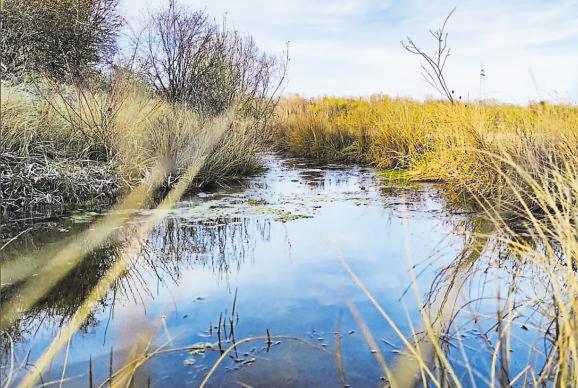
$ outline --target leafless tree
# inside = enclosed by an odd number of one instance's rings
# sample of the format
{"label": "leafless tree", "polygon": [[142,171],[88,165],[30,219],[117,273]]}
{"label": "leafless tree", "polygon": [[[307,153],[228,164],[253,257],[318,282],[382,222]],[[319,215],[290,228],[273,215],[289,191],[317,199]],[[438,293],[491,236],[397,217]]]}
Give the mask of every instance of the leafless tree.
{"label": "leafless tree", "polygon": [[440,29],[429,31],[436,42],[436,47],[434,53],[430,55],[416,45],[412,38],[408,36],[406,41],[401,41],[403,48],[413,54],[421,56],[424,61],[421,65],[422,75],[425,81],[448,99],[451,103],[455,103],[454,91],[449,88],[445,76],[444,71],[447,60],[450,55],[451,51],[447,44],[448,33],[446,32],[446,28],[448,21],[457,8],[455,7],[449,12]]}
{"label": "leafless tree", "polygon": [[219,24],[213,20],[203,11],[193,11],[180,6],[171,0],[166,8],[151,14],[141,36],[142,40],[137,56],[143,76],[156,92],[171,102],[185,104],[190,108],[205,114],[219,114],[227,109],[234,103],[239,104],[245,114],[263,114],[262,109],[271,105],[266,103],[277,88],[279,80],[283,78],[285,73],[284,65],[280,77],[278,71],[280,63],[277,58],[261,52],[250,36],[243,36],[238,32],[227,28],[226,23]]}

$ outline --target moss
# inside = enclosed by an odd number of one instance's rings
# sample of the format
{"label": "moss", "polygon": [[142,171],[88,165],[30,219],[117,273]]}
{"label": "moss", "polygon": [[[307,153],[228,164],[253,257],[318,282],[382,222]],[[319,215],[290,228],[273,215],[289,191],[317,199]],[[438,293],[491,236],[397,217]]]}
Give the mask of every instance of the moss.
{"label": "moss", "polygon": [[395,169],[387,169],[383,170],[379,170],[378,175],[383,178],[387,181],[393,182],[397,184],[409,184],[413,181],[412,176],[409,170]]}
{"label": "moss", "polygon": [[251,206],[260,206],[267,205],[267,201],[266,201],[262,199],[249,199],[245,201],[244,204]]}
{"label": "moss", "polygon": [[303,214],[292,213],[288,211],[280,209],[268,207],[261,207],[256,210],[256,214],[267,215],[272,217],[276,221],[284,223],[300,219],[308,218],[312,218],[312,216]]}

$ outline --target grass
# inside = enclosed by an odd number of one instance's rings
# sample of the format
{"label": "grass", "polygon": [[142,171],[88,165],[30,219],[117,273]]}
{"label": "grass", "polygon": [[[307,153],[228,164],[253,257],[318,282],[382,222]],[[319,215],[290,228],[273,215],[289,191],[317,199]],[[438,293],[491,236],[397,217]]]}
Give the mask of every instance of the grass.
{"label": "grass", "polygon": [[453,104],[440,101],[421,102],[377,96],[366,99],[323,98],[308,100],[299,97],[285,98],[278,106],[276,118],[271,126],[275,132],[275,142],[278,148],[295,155],[327,161],[346,161],[364,163],[388,170],[388,175],[397,176],[416,181],[439,181],[448,183],[447,187],[456,195],[471,194],[503,204],[520,203],[501,174],[495,174],[496,169],[501,171],[519,187],[524,200],[531,203],[531,189],[520,187],[528,183],[511,164],[524,166],[534,178],[547,176],[565,163],[574,163],[574,152],[578,147],[578,107],[564,105],[536,104],[527,107],[483,103]]}
{"label": "grass", "polygon": [[[483,295],[483,289],[497,282],[503,285],[504,293],[497,295],[497,313],[485,317],[493,320],[496,333],[494,341],[488,343],[490,376],[478,376],[490,386],[505,385],[535,386],[539,385],[578,386],[578,344],[576,315],[578,286],[576,275],[578,248],[578,107],[565,105],[535,104],[526,107],[479,103],[454,105],[438,101],[420,102],[382,97],[366,99],[325,98],[309,100],[296,97],[285,99],[279,106],[274,126],[277,147],[292,154],[327,161],[347,161],[372,165],[384,170],[383,175],[392,180],[442,182],[452,202],[465,199],[480,211],[484,220],[468,232],[469,244],[461,255],[439,273],[421,309],[422,325],[407,336],[397,329],[400,322],[387,315],[356,274],[343,262],[353,279],[404,343],[413,360],[401,358],[396,365],[384,368],[393,385],[397,381],[421,381],[423,385],[460,386],[465,383],[457,378],[456,365],[462,362],[472,381],[477,369],[465,356],[458,363],[454,355],[451,363],[449,340],[459,345],[459,318],[477,322],[480,313],[471,308]],[[529,326],[545,340],[545,350],[531,352],[526,367],[516,375],[512,374],[509,351],[512,342],[519,340],[513,328],[521,326],[527,330]],[[542,356],[546,361],[539,368],[529,360]],[[416,282],[414,286],[418,300],[424,297]],[[411,247],[407,247],[409,263],[411,268]],[[522,284],[529,289],[520,290]]]}
{"label": "grass", "polygon": [[[462,254],[441,270],[426,295],[414,285],[423,321],[407,335],[399,329],[401,322],[389,316],[355,272],[342,258],[341,264],[407,349],[391,366],[377,350],[374,356],[392,386],[407,386],[417,381],[426,386],[460,386],[466,383],[458,378],[457,363],[462,362],[473,381],[476,366],[452,356],[448,340],[460,346],[460,319],[476,319],[479,313],[468,308],[477,302],[480,275],[484,286],[499,278],[506,293],[497,296],[496,314],[485,317],[493,320],[493,341],[488,343],[490,375],[480,377],[489,385],[578,386],[578,317],[578,282],[576,275],[578,252],[578,116],[578,107],[542,104],[523,107],[484,104],[452,105],[441,102],[417,102],[376,97],[365,100],[328,98],[310,101],[296,98],[286,99],[279,106],[274,126],[276,146],[287,152],[325,161],[349,161],[373,165],[385,170],[384,177],[395,181],[444,181],[451,198],[467,196],[483,214],[484,221],[473,225],[467,235],[469,243]],[[114,231],[130,222],[121,211],[149,204],[160,186],[171,187],[153,213],[137,226],[119,257],[99,280],[21,384],[33,385],[58,352],[62,351],[115,281],[126,273],[141,247],[140,243],[166,215],[168,210],[191,186],[225,182],[229,177],[254,171],[262,137],[256,125],[233,110],[218,118],[201,117],[181,106],[170,105],[143,91],[138,85],[125,81],[119,89],[103,95],[90,90],[61,89],[44,95],[16,87],[3,87],[2,161],[10,170],[37,163],[52,172],[51,179],[29,167],[23,169],[31,175],[17,187],[39,187],[38,182],[58,182],[62,170],[81,161],[116,180],[115,196],[124,193],[115,210],[51,255],[41,269],[2,267],[23,282],[22,294],[3,305],[2,328],[8,328],[22,312],[30,309],[93,250],[114,235]],[[538,369],[530,360],[521,373],[512,373],[508,351],[513,341],[518,341],[514,327],[529,326],[545,339],[544,362]],[[174,350],[161,348],[134,354],[117,376],[117,384],[130,382],[137,369],[154,355]],[[372,350],[378,347],[353,303],[348,306]],[[224,352],[204,378],[207,383],[229,351],[247,341],[271,339],[272,336],[240,339]],[[533,295],[516,292],[522,281],[538,291]],[[41,285],[29,275],[38,269],[47,275]],[[80,170],[92,185],[97,174],[81,166]],[[406,246],[409,268],[413,268],[411,246]],[[40,185],[48,193],[59,192],[47,183]],[[18,199],[18,190],[4,191]],[[90,187],[78,199],[92,194]],[[63,198],[63,203],[75,200]]]}
{"label": "grass", "polygon": [[[147,237],[154,227],[164,219],[171,208],[182,196],[189,187],[191,182],[200,170],[205,160],[231,123],[230,114],[214,121],[208,131],[203,143],[199,144],[196,154],[191,155],[192,162],[178,181],[156,208],[158,211],[149,216],[136,230],[133,237],[113,265],[109,268],[66,325],[61,329],[59,334],[36,363],[36,368],[24,377],[20,385],[25,387],[34,385],[36,381],[47,368],[56,354],[66,345],[92,312],[96,304],[105,296],[116,280],[126,272],[132,260],[137,257],[141,249],[141,241]],[[8,328],[21,313],[34,306],[50,289],[57,282],[61,279],[83,259],[86,253],[79,250],[79,245],[85,245],[81,235],[48,260],[44,271],[48,270],[52,273],[53,281],[41,285],[29,280],[20,300],[11,299],[3,306],[4,312],[1,324],[2,329]],[[87,242],[93,247],[108,237],[113,229],[110,224],[118,216],[112,213],[102,221],[100,226],[87,231],[95,235]],[[67,260],[67,270],[62,266],[57,270],[53,266],[63,260]]]}
{"label": "grass", "polygon": [[[66,382],[66,367],[72,337],[81,330],[116,283],[142,264],[143,244],[188,190],[209,185],[224,185],[230,180],[258,170],[258,155],[270,138],[279,150],[324,162],[354,162],[378,167],[385,179],[402,184],[419,180],[444,183],[449,205],[474,206],[479,212],[464,234],[467,246],[450,264],[440,269],[429,290],[419,290],[409,239],[409,217],[404,213],[407,258],[421,321],[408,323],[410,333],[404,332],[399,317],[391,317],[344,258],[337,259],[406,349],[391,364],[386,360],[357,307],[349,300],[347,305],[389,386],[467,386],[458,369],[462,365],[474,386],[474,374],[488,386],[578,386],[578,262],[578,107],[541,103],[524,106],[478,102],[453,104],[440,101],[421,102],[377,96],[365,99],[327,97],[309,100],[298,97],[284,98],[277,107],[275,119],[264,129],[268,109],[253,116],[234,104],[228,110],[210,116],[158,97],[140,81],[121,70],[106,82],[102,73],[97,80],[64,84],[46,80],[17,84],[2,83],[0,142],[0,221],[10,221],[18,213],[101,203],[114,204],[110,212],[54,247],[41,246],[40,260],[1,257],[1,273],[18,286],[3,293],[0,333],[11,358],[4,385],[11,385],[15,372],[14,341],[9,329],[27,312],[48,304],[64,319],[58,333],[20,382],[20,386],[35,386],[60,352],[65,351],[64,367],[58,384]],[[153,357],[165,353],[196,350],[195,346],[169,349],[172,340],[164,319],[161,325],[136,332],[125,365],[113,373],[113,348],[110,353],[109,376],[100,386],[134,386],[136,371]],[[485,347],[490,373],[484,374],[466,357],[461,340],[461,322],[477,323],[481,317],[492,324]],[[211,384],[218,368],[241,344],[259,341],[271,346],[273,338],[309,343],[291,336],[263,336],[235,339],[233,329],[236,293],[227,337],[226,321],[222,321],[227,349],[222,350],[220,317],[218,327],[220,357],[207,371],[200,386]],[[533,348],[522,371],[512,369],[510,350],[518,335],[516,328],[533,330],[545,343],[543,349]],[[240,65],[241,90],[256,71],[254,91],[247,92],[256,104],[273,102],[259,92],[268,93],[270,61],[256,67]],[[494,312],[476,310],[486,288],[498,283]],[[82,292],[50,294],[70,276],[84,285]],[[336,362],[341,384],[346,385],[339,324],[336,331]],[[234,48],[224,62],[255,54],[242,44]],[[205,95],[219,94],[219,83],[236,81],[210,78]],[[269,214],[281,223],[305,216],[279,211]],[[168,342],[154,349],[154,336],[163,326]],[[138,223],[132,209],[153,208]],[[95,253],[112,243],[105,261]],[[92,357],[89,359],[89,385],[93,385]],[[0,253],[20,236],[23,231],[1,246]],[[456,357],[452,350],[461,346],[462,353]],[[245,205],[263,206],[258,200]],[[178,86],[190,89],[191,83]]]}
{"label": "grass", "polygon": [[[518,217],[524,221],[522,226],[506,218],[484,198],[478,198],[487,219],[471,231],[471,240],[468,250],[443,270],[432,288],[437,304],[429,304],[428,316],[439,316],[441,310],[449,312],[449,316],[442,320],[447,338],[456,338],[460,335],[456,317],[468,315],[473,319],[480,312],[468,311],[466,306],[481,294],[476,278],[483,277],[482,285],[501,283],[503,291],[497,293],[498,305],[493,320],[497,338],[489,347],[492,353],[490,384],[533,386],[543,385],[574,386],[578,383],[578,372],[576,365],[578,346],[576,334],[576,294],[577,290],[576,263],[578,256],[578,187],[577,158],[566,154],[566,160],[559,166],[547,165],[549,173],[536,178],[535,165],[521,166],[508,157],[502,157],[493,165],[494,173],[502,179],[507,190],[517,197]],[[529,354],[527,367],[517,375],[511,373],[509,351],[511,343],[522,340],[516,336],[514,327],[535,331],[544,341],[544,350],[535,349]],[[540,367],[531,361],[540,355],[546,360]],[[461,302],[448,296],[453,293],[460,295]],[[512,179],[511,171],[515,172],[516,179]],[[433,326],[425,319],[426,326]],[[524,199],[529,195],[531,202]]]}
{"label": "grass", "polygon": [[[426,386],[475,386],[475,380],[489,386],[578,386],[578,370],[576,362],[578,355],[578,319],[576,315],[578,286],[576,274],[578,251],[578,157],[566,153],[564,163],[544,165],[549,174],[536,177],[536,165],[521,166],[506,153],[492,156],[495,161],[486,167],[503,181],[503,190],[507,190],[516,198],[517,222],[505,217],[502,208],[494,206],[491,200],[472,192],[483,212],[467,227],[465,248],[450,264],[440,270],[429,290],[419,290],[417,276],[409,243],[409,219],[405,213],[406,255],[421,316],[420,326],[414,328],[415,322],[407,321],[412,331],[404,334],[399,328],[403,320],[389,315],[343,258],[338,258],[356,284],[383,318],[383,322],[398,336],[405,346],[404,354],[392,363],[382,368],[391,386],[413,386],[417,383]],[[488,338],[473,363],[464,353],[462,341],[463,327],[480,326],[482,319],[487,329],[482,329]],[[519,332],[532,330],[538,340],[536,344],[528,344],[527,364],[517,370],[511,363],[510,351],[515,343],[525,343]],[[481,307],[488,295],[496,305],[495,310],[489,311]],[[349,307],[363,329],[364,323],[353,305]],[[366,335],[369,348],[375,349],[370,333]],[[490,370],[481,369],[486,362]],[[495,288],[494,294],[485,290]]]}
{"label": "grass", "polygon": [[[205,133],[212,118],[200,115],[182,106],[161,100],[135,81],[119,74],[111,83],[107,91],[92,85],[62,85],[47,81],[34,84],[2,85],[2,132],[0,138],[0,163],[2,167],[1,210],[7,213],[57,205],[72,206],[104,199],[112,201],[148,178],[159,163],[168,166],[166,188],[170,187],[185,172],[196,149],[209,134]],[[228,179],[252,173],[259,168],[258,154],[263,148],[263,128],[258,122],[236,111],[230,126],[211,151],[191,186],[198,187],[213,184],[224,184]]]}

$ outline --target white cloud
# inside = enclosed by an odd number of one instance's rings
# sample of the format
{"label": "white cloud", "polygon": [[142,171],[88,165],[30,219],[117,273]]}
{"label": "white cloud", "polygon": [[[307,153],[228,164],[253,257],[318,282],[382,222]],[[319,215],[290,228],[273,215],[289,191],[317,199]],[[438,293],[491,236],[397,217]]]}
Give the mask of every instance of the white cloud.
{"label": "white cloud", "polygon": [[[283,50],[286,41],[291,41],[290,82],[286,88],[287,92],[297,92],[307,95],[362,95],[381,93],[422,98],[435,93],[420,79],[418,59],[403,51],[399,41],[409,34],[425,46],[432,43],[427,30],[437,26],[457,0],[430,1],[422,0],[397,1],[391,0],[269,0],[181,0],[181,3],[208,10],[214,17],[221,17],[226,11],[228,20],[241,31],[252,34],[264,49],[277,52]],[[448,27],[453,54],[450,60],[448,78],[460,94],[474,98],[479,96],[479,71],[482,64],[486,69],[487,96],[506,101],[524,102],[541,98],[554,98],[568,102],[578,102],[578,0],[558,1],[524,0],[513,2],[492,0],[476,1],[462,0],[457,3],[457,10]],[[144,8],[161,4],[163,0],[121,0],[121,5],[130,21]],[[538,84],[538,91],[530,75],[531,70]]]}

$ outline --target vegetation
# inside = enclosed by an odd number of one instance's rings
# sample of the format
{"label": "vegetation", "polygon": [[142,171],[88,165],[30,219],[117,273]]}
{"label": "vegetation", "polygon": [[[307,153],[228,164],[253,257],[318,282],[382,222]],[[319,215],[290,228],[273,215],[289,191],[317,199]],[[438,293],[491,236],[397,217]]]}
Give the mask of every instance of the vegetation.
{"label": "vegetation", "polygon": [[137,51],[137,58],[144,78],[153,90],[169,102],[182,104],[202,114],[221,114],[235,102],[242,111],[255,117],[259,117],[269,112],[263,105],[269,103],[268,95],[278,84],[274,76],[278,64],[276,58],[260,52],[251,36],[243,36],[237,31],[228,30],[212,21],[204,11],[192,11],[170,2],[167,8],[150,15],[150,20],[142,33],[142,44]]}
{"label": "vegetation", "polygon": [[[486,169],[502,179],[504,188],[517,198],[519,211],[516,222],[508,218],[487,199],[476,197],[484,210],[465,230],[466,245],[463,251],[448,265],[441,269],[427,292],[422,296],[416,280],[418,275],[410,245],[405,246],[413,280],[412,284],[420,305],[421,321],[419,327],[413,327],[410,334],[403,333],[400,327],[404,322],[387,314],[359,277],[342,258],[342,264],[388,325],[406,345],[403,355],[392,365],[382,365],[382,371],[392,386],[411,386],[420,381],[425,386],[451,386],[476,385],[476,380],[487,386],[575,386],[578,382],[576,332],[576,260],[578,256],[578,216],[576,199],[578,194],[578,160],[575,155],[565,154],[565,159],[558,166],[548,165],[547,175],[536,177],[534,161],[527,166],[515,163],[508,155],[492,156],[501,163],[493,163]],[[482,362],[489,366],[490,375],[480,374],[476,362],[466,356],[462,339],[469,322],[478,327],[489,327],[483,349],[488,351]],[[519,335],[520,330],[533,332],[544,346],[532,346],[518,373],[513,371],[512,344],[525,341]],[[484,289],[496,287],[495,306],[488,311],[481,307],[487,297]],[[487,326],[479,324],[484,319],[490,319]],[[371,333],[365,336],[370,344]]]}
{"label": "vegetation", "polygon": [[[422,69],[427,79],[448,101],[417,101],[376,96],[369,98],[275,98],[285,74],[285,62],[261,52],[251,38],[214,21],[204,11],[192,11],[171,1],[166,8],[151,13],[127,60],[115,59],[117,34],[123,22],[116,12],[117,0],[5,0],[2,10],[2,71],[0,149],[0,210],[7,221],[16,213],[105,202],[115,204],[110,212],[69,238],[25,261],[16,253],[0,262],[13,283],[3,287],[1,329],[5,348],[11,331],[17,330],[25,313],[39,310],[49,317],[60,316],[64,322],[58,335],[21,382],[32,387],[62,348],[93,318],[96,306],[104,306],[108,291],[120,289],[130,274],[145,284],[138,259],[144,256],[151,272],[158,273],[156,264],[143,247],[178,200],[189,190],[245,176],[259,169],[259,153],[272,143],[281,152],[326,162],[353,162],[377,167],[390,180],[441,182],[450,205],[471,206],[478,210],[474,225],[464,233],[466,249],[448,265],[440,269],[424,299],[414,282],[422,326],[403,334],[399,321],[389,316],[344,258],[339,261],[406,348],[393,365],[388,365],[354,304],[348,305],[390,386],[462,386],[450,349],[460,337],[459,320],[467,313],[474,322],[478,313],[470,311],[482,273],[484,288],[493,276],[505,284],[506,295],[496,296],[495,342],[489,341],[491,372],[487,384],[578,386],[578,337],[578,282],[576,278],[578,247],[578,107],[541,103],[519,106],[479,101],[464,103],[447,84],[443,70],[448,56],[446,24],[432,33],[438,48],[432,57],[408,38],[403,47],[427,61]],[[163,243],[179,259],[182,252],[209,252],[211,243],[218,245],[226,268],[227,239],[239,244],[250,238],[241,219],[181,228],[170,220]],[[513,327],[521,316],[545,340],[544,363],[538,371],[530,363],[518,375],[511,375],[509,345],[514,339]],[[273,339],[304,340],[286,336],[234,337],[236,293],[227,334],[226,321],[217,323],[219,358],[203,379],[206,384],[237,345],[258,340],[270,347]],[[118,383],[131,384],[137,369],[155,355],[198,348],[150,349],[153,340],[146,332],[137,339],[126,365],[113,374]],[[268,212],[274,222],[289,222],[306,216],[279,210]],[[541,290],[537,296],[518,292],[521,280]],[[337,328],[336,350],[341,382],[345,382]],[[177,280],[180,268],[167,261],[163,270]],[[156,210],[135,216],[131,211],[147,206]],[[226,233],[220,228],[229,222],[240,227]],[[411,271],[416,271],[409,246],[406,251]],[[251,199],[244,206],[264,205],[263,199]],[[475,368],[465,359],[465,370],[472,376]],[[113,386],[112,360],[107,381]],[[222,349],[221,326],[223,331],[228,349]],[[201,350],[218,349],[210,344]]]}
{"label": "vegetation", "polygon": [[[376,96],[369,99],[343,99],[330,97],[311,100],[296,97],[284,99],[279,105],[273,127],[276,132],[276,144],[282,150],[296,155],[330,161],[334,160],[366,163],[382,169],[401,170],[409,180],[446,182],[448,189],[459,195],[469,194],[517,212],[522,200],[532,208],[540,207],[534,201],[534,192],[517,166],[523,166],[526,173],[539,182],[550,178],[561,168],[576,167],[575,150],[578,146],[578,108],[564,105],[532,104],[527,107],[484,103],[459,104],[437,101],[420,102]],[[516,194],[509,186],[506,177],[519,188]]]}
{"label": "vegetation", "polygon": [[430,30],[430,35],[435,39],[435,50],[432,56],[419,47],[417,45],[412,38],[407,37],[407,42],[401,41],[402,47],[408,52],[412,54],[417,55],[422,58],[421,71],[424,81],[432,87],[440,94],[446,97],[451,103],[455,103],[455,91],[449,87],[445,77],[445,68],[451,51],[448,45],[448,35],[446,28],[448,21],[457,8],[454,7],[450,12],[439,29],[435,30]]}
{"label": "vegetation", "polygon": [[[369,99],[326,98],[311,100],[296,97],[284,99],[280,104],[274,125],[278,148],[292,154],[328,161],[343,161],[369,164],[387,170],[385,175],[408,180],[441,182],[451,201],[480,209],[484,222],[466,232],[468,243],[465,250],[448,266],[441,269],[421,307],[422,324],[408,335],[400,330],[400,320],[389,316],[360,279],[344,261],[344,266],[384,319],[384,323],[393,329],[405,344],[405,354],[393,365],[381,364],[383,373],[392,386],[409,386],[418,380],[425,386],[457,386],[480,379],[489,386],[500,385],[540,386],[544,385],[569,386],[578,384],[576,333],[576,260],[578,256],[578,144],[578,107],[543,103],[521,106],[476,102],[468,104],[434,101],[420,102],[376,96]],[[497,297],[497,312],[490,315],[497,336],[486,344],[491,356],[489,377],[477,374],[476,365],[465,356],[456,356],[451,347],[460,347],[461,329],[459,321],[477,322],[483,313],[471,307],[485,297],[483,289],[493,283],[503,284],[504,294]],[[528,356],[528,363],[519,374],[512,374],[510,351],[512,342],[519,341],[514,331],[520,325],[525,330],[531,330],[544,339],[544,350],[535,349]],[[424,298],[414,282],[417,300]],[[371,348],[372,338],[369,332],[365,337]],[[408,246],[409,265],[413,263]],[[536,366],[536,359],[545,360]]]}
{"label": "vegetation", "polygon": [[[309,100],[297,97],[287,98],[280,103],[274,124],[277,147],[286,152],[327,162],[340,161],[368,164],[386,170],[383,176],[406,180],[440,182],[452,205],[473,206],[481,212],[481,222],[466,231],[467,248],[447,266],[441,269],[425,299],[414,282],[417,300],[421,302],[421,327],[414,328],[409,335],[402,332],[400,320],[389,316],[360,279],[343,259],[343,265],[389,326],[405,344],[405,353],[392,365],[386,365],[381,355],[375,356],[391,386],[411,386],[417,381],[426,386],[461,386],[467,381],[481,380],[489,386],[540,386],[544,385],[569,386],[578,384],[576,334],[576,260],[578,256],[578,142],[578,110],[575,106],[553,105],[543,102],[526,107],[482,102],[463,103],[434,101],[423,102],[375,96],[369,99],[324,98]],[[451,349],[461,347],[461,321],[476,322],[485,314],[473,307],[486,297],[482,290],[494,283],[503,284],[504,295],[497,295],[497,312],[490,315],[496,335],[484,345],[489,349],[491,376],[479,375],[473,361]],[[520,324],[523,330],[531,330],[544,339],[544,349],[534,349],[528,356],[527,366],[518,374],[512,374],[510,344],[519,340],[515,333]],[[363,334],[372,349],[374,341],[370,332]],[[407,247],[408,261],[413,271],[411,247]],[[363,319],[350,307],[362,327]]]}
{"label": "vegetation", "polygon": [[[257,155],[263,147],[265,124],[273,112],[276,90],[283,77],[283,68],[277,58],[261,53],[252,40],[211,21],[203,11],[189,12],[171,2],[166,9],[151,14],[144,43],[137,41],[132,51],[136,54],[107,70],[97,70],[94,63],[104,64],[105,52],[114,52],[113,41],[120,23],[114,11],[116,0],[78,2],[78,7],[84,6],[87,20],[98,19],[96,25],[78,20],[62,24],[65,32],[54,30],[60,17],[69,20],[70,5],[59,3],[48,12],[36,14],[45,7],[51,7],[50,0],[38,6],[13,0],[2,10],[7,33],[2,44],[10,47],[3,66],[2,103],[2,127],[0,135],[0,164],[3,168],[0,192],[1,210],[6,213],[56,205],[62,207],[112,199],[138,184],[150,175],[155,166],[162,164],[167,177],[165,186],[170,187],[194,159],[211,122],[218,117],[226,118],[228,128],[211,151],[191,186],[222,184],[227,180],[253,172],[260,167]],[[25,33],[32,41],[12,41],[9,37]],[[22,24],[13,21],[24,17],[36,19],[38,23]],[[165,52],[157,46],[162,42],[172,41]],[[78,22],[88,31],[78,30]],[[52,29],[45,33],[41,28]],[[71,44],[70,50],[62,47]]]}
{"label": "vegetation", "polygon": [[97,65],[110,62],[116,51],[116,38],[123,21],[115,9],[119,0],[3,0],[0,15],[2,30],[0,45],[2,52],[2,67],[0,72],[3,78],[14,77],[21,79],[31,72],[41,72],[60,80],[65,80],[67,74],[71,73],[77,76],[92,70]]}

